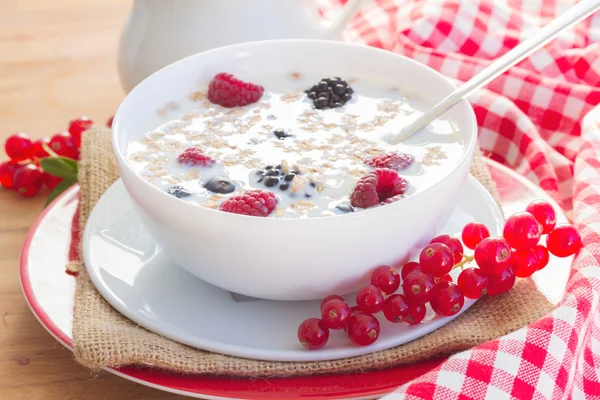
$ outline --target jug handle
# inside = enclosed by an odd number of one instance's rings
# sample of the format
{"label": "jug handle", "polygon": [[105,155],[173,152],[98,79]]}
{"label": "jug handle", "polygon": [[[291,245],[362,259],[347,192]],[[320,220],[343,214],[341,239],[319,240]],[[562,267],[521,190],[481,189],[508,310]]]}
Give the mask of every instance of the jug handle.
{"label": "jug handle", "polygon": [[355,13],[358,9],[362,1],[363,0],[349,0],[344,7],[342,14],[336,19],[338,20],[333,21],[331,25],[328,29],[328,35],[332,38],[337,39],[338,37],[353,17]]}

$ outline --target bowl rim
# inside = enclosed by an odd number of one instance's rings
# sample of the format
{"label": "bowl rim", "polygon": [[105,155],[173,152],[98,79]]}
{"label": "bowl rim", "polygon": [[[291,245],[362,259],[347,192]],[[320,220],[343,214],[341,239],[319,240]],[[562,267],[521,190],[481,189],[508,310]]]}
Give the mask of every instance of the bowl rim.
{"label": "bowl rim", "polygon": [[[192,212],[207,212],[220,214],[223,218],[250,219],[254,221],[285,221],[338,220],[342,217],[347,219],[365,217],[370,213],[384,212],[383,210],[390,210],[403,204],[413,202],[435,190],[443,183],[445,179],[441,179],[420,192],[383,206],[364,209],[360,212],[341,214],[333,216],[319,216],[303,218],[258,218],[254,216],[225,212],[183,201],[172,196],[143,179],[132,167],[118,144],[120,120],[127,118],[123,115],[125,106],[135,101],[136,93],[167,70],[196,58],[220,52],[231,52],[238,49],[247,51],[249,47],[276,45],[297,45],[301,44],[319,46],[346,47],[358,52],[372,53],[376,58],[381,56],[399,58],[417,68],[423,69],[432,75],[442,79],[450,88],[456,89],[455,85],[447,78],[437,71],[430,67],[406,56],[383,49],[360,44],[332,40],[310,39],[274,39],[239,43],[215,48],[190,55],[167,65],[146,77],[129,92],[121,102],[114,116],[111,132],[112,145],[120,172],[122,178],[122,168],[126,168],[134,178],[144,186],[157,193],[166,203],[172,202]],[[466,98],[459,101],[456,105],[467,104],[467,123],[470,127],[470,143],[452,170],[456,170],[466,162],[470,162],[477,142],[478,127],[474,109]]]}

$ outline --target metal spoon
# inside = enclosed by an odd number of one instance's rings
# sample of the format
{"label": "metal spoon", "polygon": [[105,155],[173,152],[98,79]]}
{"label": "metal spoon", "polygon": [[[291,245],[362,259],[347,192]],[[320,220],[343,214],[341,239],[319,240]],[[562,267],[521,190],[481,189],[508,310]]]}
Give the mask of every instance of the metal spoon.
{"label": "metal spoon", "polygon": [[381,139],[393,144],[397,144],[422,129],[437,118],[462,99],[475,90],[483,86],[510,68],[553,39],[558,33],[589,16],[600,9],[600,0],[582,0],[543,28],[538,32],[524,41],[495,61],[457,89],[412,123],[404,127],[398,134],[384,135]]}

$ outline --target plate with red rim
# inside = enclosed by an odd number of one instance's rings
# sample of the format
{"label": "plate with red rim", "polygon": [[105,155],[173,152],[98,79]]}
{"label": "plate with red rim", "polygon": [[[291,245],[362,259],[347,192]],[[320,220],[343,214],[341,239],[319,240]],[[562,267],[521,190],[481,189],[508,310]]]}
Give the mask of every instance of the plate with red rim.
{"label": "plate with red rim", "polygon": [[[274,399],[319,398],[370,398],[380,396],[434,368],[444,360],[436,359],[386,370],[352,374],[251,380],[210,376],[182,375],[143,368],[131,367],[116,369],[106,368],[111,372],[130,380],[166,391],[195,397],[232,399],[239,398]],[[71,348],[72,309],[75,279],[64,272],[64,266],[67,262],[71,238],[71,224],[78,200],[78,187],[66,192],[41,214],[31,228],[23,248],[20,268],[23,291],[31,309],[40,322],[56,339],[67,347]],[[524,209],[531,200],[542,198],[552,201],[542,190],[520,176],[494,162],[489,162],[491,172],[500,192],[504,211],[507,215]],[[550,265],[533,276],[540,291],[546,295],[551,302],[556,303],[562,298],[569,274],[569,268],[572,258],[561,259],[551,258]],[[559,222],[566,222],[565,214],[559,211]]]}

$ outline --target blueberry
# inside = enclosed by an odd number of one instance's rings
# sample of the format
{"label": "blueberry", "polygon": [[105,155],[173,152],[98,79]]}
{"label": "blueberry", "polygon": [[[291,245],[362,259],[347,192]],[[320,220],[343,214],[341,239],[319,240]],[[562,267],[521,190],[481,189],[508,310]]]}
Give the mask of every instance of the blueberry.
{"label": "blueberry", "polygon": [[169,188],[168,191],[169,194],[174,196],[180,199],[184,197],[190,196],[192,193],[180,186],[176,185]]}
{"label": "blueberry", "polygon": [[335,208],[340,211],[346,213],[350,213],[355,211],[353,207],[349,204],[345,203],[340,203],[342,204],[338,204]]}
{"label": "blueberry", "polygon": [[294,173],[289,173],[284,176],[284,180],[288,182],[292,181],[295,178],[296,174]]}
{"label": "blueberry", "polygon": [[281,184],[280,184],[279,188],[282,190],[284,190],[288,189],[290,185],[288,184],[290,183],[283,183]]}
{"label": "blueberry", "polygon": [[235,191],[235,186],[228,178],[224,177],[214,177],[209,179],[203,187],[212,192],[222,194],[226,194],[231,193]]}
{"label": "blueberry", "polygon": [[266,176],[278,176],[280,173],[281,172],[276,169],[272,169],[268,171],[267,170]]}
{"label": "blueberry", "polygon": [[272,187],[278,184],[279,182],[279,178],[271,176],[267,176],[269,177],[265,178],[264,183],[266,187]]}
{"label": "blueberry", "polygon": [[269,165],[268,165],[264,168],[267,170],[269,170],[273,168],[273,166]]}
{"label": "blueberry", "polygon": [[276,137],[281,140],[290,136],[287,132],[281,129],[278,129],[273,132]]}

